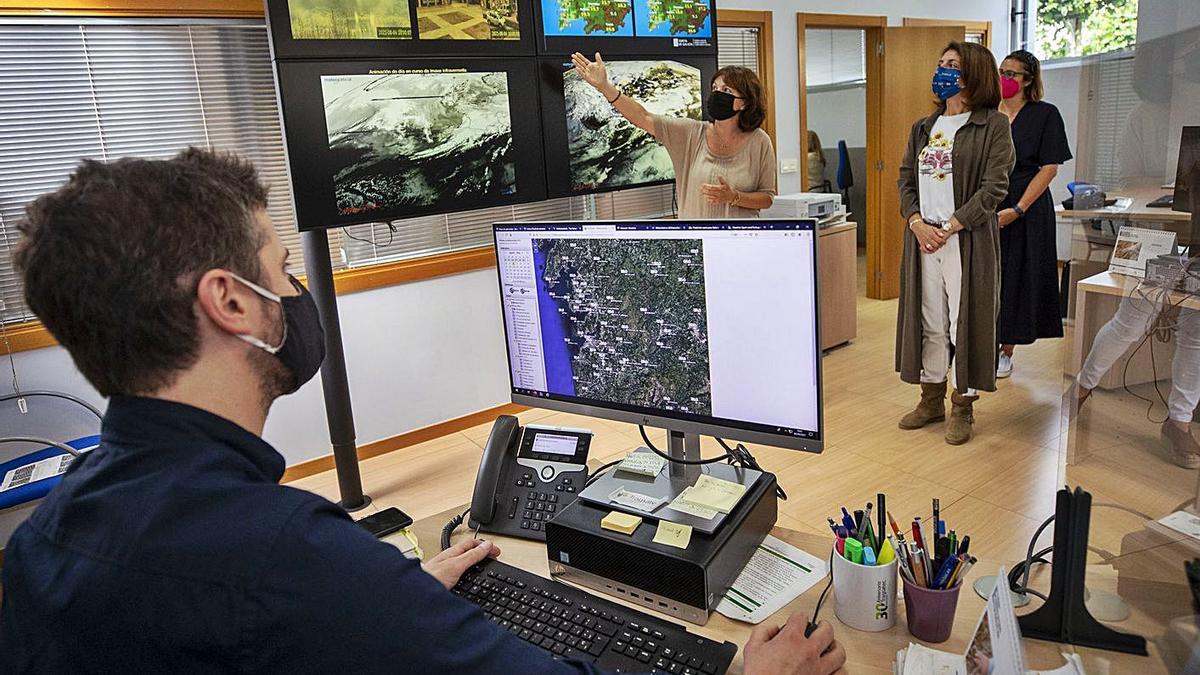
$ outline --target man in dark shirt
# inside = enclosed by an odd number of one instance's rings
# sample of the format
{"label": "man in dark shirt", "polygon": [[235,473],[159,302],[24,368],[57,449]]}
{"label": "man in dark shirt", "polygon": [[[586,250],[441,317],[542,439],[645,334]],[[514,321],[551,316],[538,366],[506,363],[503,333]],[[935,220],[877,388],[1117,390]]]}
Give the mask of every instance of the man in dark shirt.
{"label": "man in dark shirt", "polygon": [[[75,463],[62,481],[12,537],[5,554],[0,625],[0,672],[230,672],[594,673],[591,665],[557,660],[493,625],[475,606],[446,592],[467,567],[500,551],[489,542],[467,541],[421,565],[359,529],[340,508],[319,496],[277,484],[285,469],[282,456],[260,438],[270,404],[314,376],[324,355],[323,337],[310,296],[286,271],[287,252],[266,216],[266,193],[252,167],[230,156],[190,149],[167,161],[124,159],[108,164],[86,161],[62,189],[31,204],[16,257],[29,305],[67,350],[84,376],[109,400],[100,446]],[[783,626],[759,626],[746,648],[746,673],[833,673],[846,658],[827,624],[805,639],[803,617],[794,616]]]}

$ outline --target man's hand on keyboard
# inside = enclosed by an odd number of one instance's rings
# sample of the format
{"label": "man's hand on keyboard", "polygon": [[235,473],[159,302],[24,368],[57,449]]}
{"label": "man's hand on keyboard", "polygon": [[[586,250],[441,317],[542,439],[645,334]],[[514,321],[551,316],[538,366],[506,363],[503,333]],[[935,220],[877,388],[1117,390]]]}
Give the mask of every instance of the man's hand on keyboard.
{"label": "man's hand on keyboard", "polygon": [[809,637],[805,637],[807,619],[802,613],[793,613],[782,627],[769,623],[762,623],[754,629],[744,648],[745,675],[844,675],[845,650],[834,638],[834,632],[829,623],[821,623]]}
{"label": "man's hand on keyboard", "polygon": [[470,539],[461,542],[442,552],[422,564],[423,569],[449,589],[453,588],[465,571],[473,565],[482,561],[486,558],[497,558],[501,552],[499,548],[491,542],[477,539]]}

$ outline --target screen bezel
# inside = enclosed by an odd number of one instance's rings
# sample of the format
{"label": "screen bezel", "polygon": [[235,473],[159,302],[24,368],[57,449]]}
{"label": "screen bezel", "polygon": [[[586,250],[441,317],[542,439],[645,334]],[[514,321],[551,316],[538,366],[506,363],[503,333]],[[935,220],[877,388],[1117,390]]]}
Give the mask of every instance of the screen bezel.
{"label": "screen bezel", "polygon": [[535,56],[539,33],[534,32],[540,24],[535,23],[533,0],[518,0],[518,24],[521,36],[519,40],[470,40],[420,39],[417,12],[417,0],[410,0],[408,10],[415,37],[406,39],[375,40],[365,39],[298,40],[292,39],[289,0],[266,0],[266,11],[273,59],[317,59],[340,58],[370,59],[377,58],[393,59],[414,56]]}
{"label": "screen bezel", "polygon": [[[682,39],[693,40],[697,38],[660,37],[656,36],[623,36],[603,37],[547,35],[544,28],[543,0],[532,0],[535,25],[538,37],[538,55],[568,56],[579,51],[592,59],[595,53],[632,56],[653,55],[663,57],[668,55],[695,56],[711,55],[715,57],[717,53],[717,0],[709,0],[711,36],[698,39],[707,40],[707,44],[689,44],[682,46],[676,41]],[[635,29],[637,18],[633,15]]]}
{"label": "screen bezel", "polygon": [[[817,453],[823,452],[824,430],[822,352],[820,345],[820,319],[818,253],[819,230],[815,219],[774,219],[712,220],[696,219],[685,221],[554,221],[502,222],[493,224],[493,241],[497,262],[496,271],[497,287],[500,294],[500,309],[505,338],[506,367],[510,383],[511,401],[517,404],[683,432]],[[615,404],[546,393],[530,394],[514,386],[508,322],[505,314],[499,256],[498,233],[513,227],[542,229],[555,227],[579,229],[585,226],[630,225],[646,228],[677,229],[686,225],[723,224],[756,229],[771,224],[798,224],[814,233],[812,272],[815,367],[817,386],[817,429],[812,430],[814,437],[802,437],[770,430],[771,426],[747,421],[679,413]]]}
{"label": "screen bezel", "polygon": [[[281,116],[298,227],[300,231],[323,229],[540,201],[546,199],[546,182],[540,116],[527,114],[524,107],[539,96],[533,59],[426,59],[331,60],[327,61],[280,61],[276,63]],[[512,195],[495,196],[415,207],[408,206],[343,216],[337,212],[328,147],[327,128],[319,76],[362,73],[373,68],[380,69],[465,68],[469,71],[506,71],[509,79],[509,111],[513,126],[513,146],[516,160],[517,192]]]}
{"label": "screen bezel", "polygon": [[[573,465],[582,465],[586,464],[592,436],[589,432],[555,428],[540,427],[531,425],[526,427],[518,453],[518,458],[528,459],[543,462]],[[537,454],[533,452],[533,446],[538,436],[544,435],[570,437],[575,440],[575,449],[571,455]]]}
{"label": "screen bezel", "polygon": [[[674,178],[614,186],[606,186],[577,191],[572,188],[572,179],[568,141],[563,73],[570,69],[565,58],[543,58],[538,60],[538,75],[542,114],[542,126],[545,143],[545,160],[548,195],[552,198],[595,194],[658,185],[667,185],[675,182]],[[710,81],[717,69],[716,57],[670,54],[611,59],[612,62],[633,61],[674,61],[700,69],[702,102],[707,93]]]}

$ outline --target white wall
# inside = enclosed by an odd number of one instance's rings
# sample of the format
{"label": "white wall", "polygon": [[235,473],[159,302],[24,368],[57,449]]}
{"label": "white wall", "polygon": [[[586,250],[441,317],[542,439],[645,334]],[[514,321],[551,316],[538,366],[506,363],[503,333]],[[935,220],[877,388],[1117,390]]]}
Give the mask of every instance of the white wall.
{"label": "white wall", "polygon": [[[507,402],[508,383],[494,269],[475,272],[339,297],[358,438],[360,445]],[[779,158],[799,158],[798,90],[795,18],[796,11],[887,14],[891,25],[899,25],[904,15],[993,21],[993,46],[1003,54],[1008,42],[1008,0],[962,0],[949,7],[916,0],[844,0],[835,6],[816,0],[728,0],[723,7],[774,11],[775,85]],[[266,436],[291,464],[330,453],[320,386],[316,379],[294,395],[277,403],[268,422]],[[85,383],[61,347],[16,354],[16,362],[24,389],[45,388],[72,392],[102,404],[100,397]],[[780,193],[799,191],[798,173],[781,176]],[[8,378],[0,378],[0,393],[12,390]]]}
{"label": "white wall", "polygon": [[[800,158],[798,98],[796,12],[886,15],[890,26],[900,26],[904,17],[941,18],[968,20],[986,20],[992,22],[992,49],[1001,58],[1007,53],[1009,42],[1009,0],[959,0],[953,3],[935,3],[928,0],[841,0],[835,3],[821,0],[717,0],[719,7],[753,10],[769,10],[773,12],[773,29],[775,76],[774,92],[777,121],[777,154],[780,160]],[[780,194],[799,191],[799,173],[780,175]],[[822,136],[826,145],[831,144]]]}
{"label": "white wall", "polygon": [[[495,274],[491,269],[341,296],[339,303],[359,445],[508,402],[508,382]],[[264,437],[283,453],[289,465],[331,453],[319,376],[296,393],[277,402],[269,417]],[[64,348],[56,347],[15,354],[22,389],[55,389],[83,396],[103,409],[105,402],[79,374]],[[0,394],[11,391],[10,377],[0,378]]]}
{"label": "white wall", "polygon": [[866,147],[866,92],[865,85],[846,88],[808,93],[807,106],[809,128],[816,132],[820,138],[823,147],[837,147],[837,140],[845,140],[848,147]]}

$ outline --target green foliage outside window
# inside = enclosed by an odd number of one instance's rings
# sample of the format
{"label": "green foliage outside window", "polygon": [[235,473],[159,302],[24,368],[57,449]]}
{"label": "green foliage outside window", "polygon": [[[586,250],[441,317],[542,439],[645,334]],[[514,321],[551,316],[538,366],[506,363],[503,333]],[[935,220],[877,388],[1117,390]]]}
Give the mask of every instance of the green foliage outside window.
{"label": "green foliage outside window", "polygon": [[1138,0],[1039,0],[1036,27],[1036,42],[1041,57],[1047,59],[1080,56],[1130,49],[1136,44]]}

